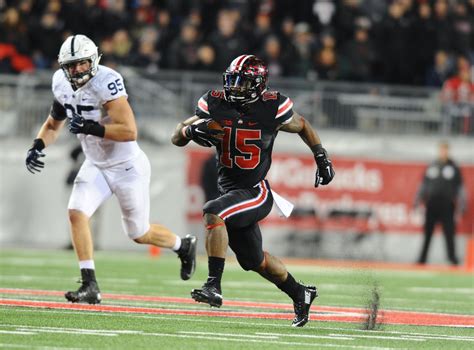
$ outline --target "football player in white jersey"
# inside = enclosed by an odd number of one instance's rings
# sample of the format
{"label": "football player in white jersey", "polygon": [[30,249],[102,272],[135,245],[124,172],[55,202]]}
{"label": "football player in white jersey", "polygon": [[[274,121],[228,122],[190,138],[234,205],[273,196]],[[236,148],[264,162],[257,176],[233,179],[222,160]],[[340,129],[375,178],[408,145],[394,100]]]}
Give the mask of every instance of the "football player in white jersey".
{"label": "football player in white jersey", "polygon": [[72,239],[82,275],[82,286],[76,291],[66,292],[65,297],[72,302],[100,303],[101,299],[98,285],[95,276],[95,268],[93,258],[93,248],[89,220],[99,206],[114,193],[118,199],[122,214],[123,227],[128,236],[137,243],[153,245],[174,250],[181,260],[181,279],[188,280],[195,271],[196,237],[191,235],[181,238],[162,225],[149,223],[149,199],[150,165],[148,158],[137,144],[137,129],[133,112],[128,102],[126,91],[122,76],[114,70],[99,64],[100,57],[95,43],[84,35],[74,35],[67,38],[60,48],[58,60],[61,69],[55,72],[52,81],[54,100],[49,114],[27,154],[26,163],[27,168],[31,173],[39,172],[45,166],[41,158],[45,156],[43,149],[55,142],[66,120],[69,119],[68,127],[70,132],[77,135],[85,154],[86,158],[75,180],[68,207]]}

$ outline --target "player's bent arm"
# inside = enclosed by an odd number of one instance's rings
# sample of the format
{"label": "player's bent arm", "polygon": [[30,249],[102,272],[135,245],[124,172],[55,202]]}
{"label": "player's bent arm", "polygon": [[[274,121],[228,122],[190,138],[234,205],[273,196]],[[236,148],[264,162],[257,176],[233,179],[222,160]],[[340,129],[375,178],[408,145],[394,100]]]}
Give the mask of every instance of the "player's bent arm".
{"label": "player's bent arm", "polygon": [[65,124],[65,120],[58,120],[54,119],[50,114],[41,127],[37,135],[36,139],[41,139],[43,142],[45,147],[55,142],[58,136],[60,131]]}
{"label": "player's bent arm", "polygon": [[195,115],[195,116],[189,118],[183,122],[179,123],[176,128],[172,135],[172,136],[171,140],[173,144],[180,147],[184,146],[188,144],[190,140],[184,133],[184,130],[187,126],[192,124],[199,119],[201,119],[199,117]]}
{"label": "player's bent arm", "polygon": [[122,96],[117,99],[108,102],[104,104],[107,114],[111,119],[111,123],[104,125],[105,130],[104,138],[120,142],[133,141],[137,140],[137,129],[134,114],[130,106],[126,97]]}
{"label": "player's bent arm", "polygon": [[322,143],[317,133],[310,124],[310,123],[305,120],[302,116],[294,112],[288,123],[282,124],[279,130],[291,133],[297,133],[306,144],[311,148]]}

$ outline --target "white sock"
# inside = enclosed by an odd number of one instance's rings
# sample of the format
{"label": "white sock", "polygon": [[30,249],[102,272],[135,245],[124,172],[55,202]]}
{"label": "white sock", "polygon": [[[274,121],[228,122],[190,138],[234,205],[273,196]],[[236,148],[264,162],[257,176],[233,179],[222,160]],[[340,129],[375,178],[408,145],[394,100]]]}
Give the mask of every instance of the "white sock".
{"label": "white sock", "polygon": [[84,261],[79,261],[79,265],[80,269],[90,269],[95,270],[95,267],[94,260],[82,260]]}
{"label": "white sock", "polygon": [[181,246],[181,238],[178,236],[176,236],[176,240],[174,246],[172,248],[173,251],[178,251]]}

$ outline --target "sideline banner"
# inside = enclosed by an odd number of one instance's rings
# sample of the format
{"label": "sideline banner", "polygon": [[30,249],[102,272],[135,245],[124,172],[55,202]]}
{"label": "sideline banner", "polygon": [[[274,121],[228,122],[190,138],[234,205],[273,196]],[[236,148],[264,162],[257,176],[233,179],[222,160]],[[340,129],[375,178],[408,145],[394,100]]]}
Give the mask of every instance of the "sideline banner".
{"label": "sideline banner", "polygon": [[[305,155],[274,153],[272,165],[267,177],[272,189],[293,203],[297,208],[314,209],[318,216],[327,217],[328,213],[337,211],[348,212],[352,211],[361,212],[373,211],[372,220],[376,220],[377,228],[386,232],[421,232],[423,220],[423,209],[415,211],[412,206],[414,197],[422,178],[427,163],[415,162],[384,161],[338,157],[331,157],[336,171],[336,177],[330,185],[313,188],[315,165],[312,155]],[[187,180],[189,197],[188,220],[201,220],[204,195],[200,184],[202,163],[214,153],[196,148],[187,148]],[[474,165],[461,165],[462,173],[468,197],[468,211],[458,223],[457,232],[473,234],[474,202]],[[265,224],[283,225],[292,223],[273,214],[265,220]]]}

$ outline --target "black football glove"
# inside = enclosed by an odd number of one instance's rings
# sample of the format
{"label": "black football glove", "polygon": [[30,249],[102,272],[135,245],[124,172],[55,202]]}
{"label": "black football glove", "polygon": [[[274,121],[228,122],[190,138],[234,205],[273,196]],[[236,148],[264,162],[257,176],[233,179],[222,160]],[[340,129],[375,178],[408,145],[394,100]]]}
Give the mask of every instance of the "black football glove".
{"label": "black football glove", "polygon": [[35,139],[32,148],[29,149],[27,153],[26,161],[25,161],[27,169],[32,173],[35,174],[35,172],[40,172],[43,167],[44,169],[44,162],[38,159],[46,156],[42,151],[45,147],[44,143],[42,139]]}
{"label": "black football glove", "polygon": [[207,119],[197,124],[188,125],[184,131],[186,137],[192,140],[202,146],[207,147],[217,146],[221,141],[223,137],[219,138],[219,136],[222,136],[224,132],[221,130],[210,129],[207,124],[209,120]]}
{"label": "black football glove", "polygon": [[105,132],[105,128],[97,122],[83,118],[82,116],[74,112],[73,115],[68,126],[69,131],[74,134],[89,134],[101,137],[104,137]]}
{"label": "black football glove", "polygon": [[317,164],[317,168],[315,178],[315,187],[317,187],[321,184],[322,185],[326,185],[330,183],[335,176],[335,172],[333,168],[331,160],[328,157],[326,150],[320,145],[313,146],[312,149],[314,153],[315,160]]}

